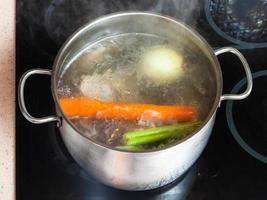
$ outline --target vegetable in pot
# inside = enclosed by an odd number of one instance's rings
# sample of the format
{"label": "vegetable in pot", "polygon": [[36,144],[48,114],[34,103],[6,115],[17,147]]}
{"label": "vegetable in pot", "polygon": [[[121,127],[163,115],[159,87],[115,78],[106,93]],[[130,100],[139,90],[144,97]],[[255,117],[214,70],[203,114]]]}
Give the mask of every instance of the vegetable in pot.
{"label": "vegetable in pot", "polygon": [[141,65],[140,63],[141,73],[144,75],[149,78],[154,82],[157,84],[162,85],[160,84],[170,83],[174,82],[183,75],[184,72],[182,67],[183,61],[183,56],[178,52],[171,48],[162,46],[160,46],[152,48],[145,53],[141,59]]}
{"label": "vegetable in pot", "polygon": [[60,105],[64,112],[68,117],[84,117],[100,119],[113,119],[136,120],[145,120],[155,122],[177,121],[181,122],[193,120],[197,115],[197,109],[193,106],[164,105],[144,104],[137,104],[118,102],[110,102],[102,101],[88,98],[80,97],[75,98],[60,98]]}
{"label": "vegetable in pot", "polygon": [[172,138],[180,139],[184,137],[188,134],[191,133],[202,124],[201,123],[200,121],[191,121],[193,122],[189,122],[178,124],[172,125],[153,128],[148,129],[144,130],[136,131],[129,132],[124,134],[123,139],[123,141],[126,146],[137,145],[143,145],[151,143],[159,142],[167,139]]}

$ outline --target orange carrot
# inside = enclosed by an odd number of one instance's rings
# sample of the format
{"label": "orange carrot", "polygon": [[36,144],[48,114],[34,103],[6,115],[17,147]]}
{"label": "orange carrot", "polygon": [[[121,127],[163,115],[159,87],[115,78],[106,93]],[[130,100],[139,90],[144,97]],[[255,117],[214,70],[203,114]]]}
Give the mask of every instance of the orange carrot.
{"label": "orange carrot", "polygon": [[64,112],[66,116],[71,117],[84,117],[100,119],[114,119],[135,120],[139,120],[141,119],[151,121],[164,121],[173,120],[181,122],[186,121],[190,121],[196,117],[197,111],[195,107],[191,106],[164,105],[144,104],[135,104],[119,102],[109,102],[103,101],[87,98],[81,97],[76,98],[60,98],[60,105]]}

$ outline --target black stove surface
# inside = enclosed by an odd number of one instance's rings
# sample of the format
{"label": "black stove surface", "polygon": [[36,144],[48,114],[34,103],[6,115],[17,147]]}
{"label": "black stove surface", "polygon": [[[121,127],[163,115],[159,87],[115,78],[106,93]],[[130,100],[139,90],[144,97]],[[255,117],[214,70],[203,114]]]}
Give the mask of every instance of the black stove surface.
{"label": "black stove surface", "polygon": [[[199,159],[195,164],[185,175],[174,182],[162,188],[145,192],[130,192],[117,190],[101,184],[83,171],[74,161],[68,153],[54,124],[34,125],[24,119],[17,105],[16,128],[16,168],[17,176],[16,180],[17,200],[55,200],[94,200],[117,199],[156,199],[219,200],[251,200],[263,200],[267,198],[267,95],[266,91],[267,79],[267,20],[267,1],[263,0],[237,0],[233,1],[205,0],[157,0],[153,1],[137,0],[98,0],[52,0],[48,1],[28,0],[17,0],[17,26],[16,39],[17,66],[16,83],[27,69],[38,68],[50,69],[57,52],[64,41],[73,31],[83,24],[101,15],[122,10],[145,10],[167,14],[183,21],[195,28],[214,48],[226,46],[232,46],[238,48],[247,59],[253,73],[254,87],[252,93],[247,99],[240,101],[223,103],[218,110],[215,124],[212,135],[207,146]],[[26,83],[25,96],[29,111],[35,116],[45,116],[53,113],[53,103],[50,91],[50,77],[34,76]],[[241,63],[234,56],[226,54],[219,57],[224,77],[224,93],[235,93],[242,92],[245,87],[244,73]],[[244,12],[240,12],[238,5]]]}

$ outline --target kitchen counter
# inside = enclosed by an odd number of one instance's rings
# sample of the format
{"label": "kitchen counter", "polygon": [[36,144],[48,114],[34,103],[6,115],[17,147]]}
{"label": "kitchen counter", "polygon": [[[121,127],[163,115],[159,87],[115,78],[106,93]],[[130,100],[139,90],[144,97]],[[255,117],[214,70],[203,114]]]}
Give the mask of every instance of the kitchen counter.
{"label": "kitchen counter", "polygon": [[0,11],[1,15],[0,28],[0,81],[1,79],[0,88],[1,93],[0,98],[0,200],[15,200],[15,0],[0,0]]}

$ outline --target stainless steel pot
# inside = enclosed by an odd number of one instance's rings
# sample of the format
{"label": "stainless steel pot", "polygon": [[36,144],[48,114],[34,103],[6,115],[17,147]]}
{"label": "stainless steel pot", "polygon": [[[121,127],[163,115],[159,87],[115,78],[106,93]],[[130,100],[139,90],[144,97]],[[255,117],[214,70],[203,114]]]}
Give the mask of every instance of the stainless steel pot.
{"label": "stainless steel pot", "polygon": [[[205,40],[196,32],[180,22],[165,16],[150,13],[136,12],[127,12],[123,13],[118,13],[102,17],[88,24],[81,28],[70,37],[60,50],[54,62],[53,70],[35,69],[27,71],[22,77],[19,84],[18,93],[19,105],[22,113],[26,119],[33,123],[39,124],[56,121],[61,133],[64,143],[71,154],[78,164],[99,180],[106,184],[116,188],[128,190],[144,190],[153,189],[168,184],[183,174],[190,168],[200,155],[207,143],[212,130],[217,109],[222,101],[227,100],[240,100],[246,98],[250,93],[252,89],[252,76],[247,62],[241,53],[236,49],[229,47],[219,49],[214,52]],[[83,136],[64,115],[58,103],[58,97],[56,91],[58,79],[65,67],[86,44],[90,43],[103,38],[123,33],[151,33],[166,37],[174,41],[187,43],[192,48],[194,48],[208,58],[210,62],[209,70],[213,71],[216,87],[216,96],[208,116],[202,126],[192,134],[172,147],[160,150],[148,152],[140,152],[136,153],[113,149],[99,144]],[[26,108],[24,100],[24,86],[28,77],[35,74],[52,75],[51,84],[51,88],[56,107],[57,112],[56,116],[50,116],[42,118],[37,118],[30,115]],[[244,93],[240,94],[230,94],[222,95],[222,73],[216,56],[228,52],[235,54],[243,64],[247,79],[247,87]]]}

